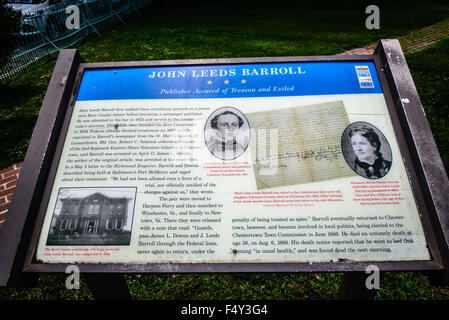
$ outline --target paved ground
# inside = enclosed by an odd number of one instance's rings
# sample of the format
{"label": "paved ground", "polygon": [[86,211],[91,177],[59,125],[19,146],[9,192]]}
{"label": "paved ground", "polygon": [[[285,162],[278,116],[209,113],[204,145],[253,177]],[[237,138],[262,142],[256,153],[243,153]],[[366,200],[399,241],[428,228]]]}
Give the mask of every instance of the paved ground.
{"label": "paved ground", "polygon": [[[449,17],[431,26],[416,30],[412,31],[406,35],[398,38],[401,44],[404,53],[412,53],[424,49],[430,45],[434,44],[438,41],[449,37]],[[362,48],[355,48],[339,54],[340,55],[346,54],[361,55],[368,55],[373,54],[374,50],[377,46],[377,43],[374,43]]]}
{"label": "paved ground", "polygon": [[[412,53],[423,49],[430,45],[434,44],[438,41],[449,37],[449,18],[448,18],[440,22],[431,26],[413,31],[406,35],[399,38],[404,53]],[[18,163],[6,169],[0,170],[0,231],[3,226],[11,199],[15,188],[22,164]],[[359,54],[372,54],[378,43],[374,43],[363,48],[356,48],[339,54],[339,55],[346,54],[358,55]]]}

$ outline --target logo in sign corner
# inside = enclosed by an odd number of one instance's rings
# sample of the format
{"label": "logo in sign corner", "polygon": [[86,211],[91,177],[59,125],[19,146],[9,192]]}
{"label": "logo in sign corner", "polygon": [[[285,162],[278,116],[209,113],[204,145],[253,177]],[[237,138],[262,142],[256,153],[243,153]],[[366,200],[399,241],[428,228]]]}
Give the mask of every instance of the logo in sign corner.
{"label": "logo in sign corner", "polygon": [[372,79],[371,76],[368,66],[355,66],[356,71],[359,82],[361,88],[374,88],[374,84]]}

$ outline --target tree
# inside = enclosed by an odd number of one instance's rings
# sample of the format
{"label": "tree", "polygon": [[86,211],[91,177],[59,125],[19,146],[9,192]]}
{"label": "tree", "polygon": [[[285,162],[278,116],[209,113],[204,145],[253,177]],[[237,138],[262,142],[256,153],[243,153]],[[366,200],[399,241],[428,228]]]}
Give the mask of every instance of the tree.
{"label": "tree", "polygon": [[21,12],[13,9],[6,6],[6,1],[0,0],[0,69],[7,63],[9,55],[17,48],[16,33],[20,30],[21,20]]}

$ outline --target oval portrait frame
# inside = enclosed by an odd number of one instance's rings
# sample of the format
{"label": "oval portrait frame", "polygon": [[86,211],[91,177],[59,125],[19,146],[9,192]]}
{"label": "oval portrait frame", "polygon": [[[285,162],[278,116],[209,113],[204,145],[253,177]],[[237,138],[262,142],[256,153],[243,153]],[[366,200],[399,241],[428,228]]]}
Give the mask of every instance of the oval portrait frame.
{"label": "oval portrait frame", "polygon": [[[243,112],[234,107],[229,106],[225,106],[217,109],[212,112],[207,119],[205,123],[203,132],[204,138],[204,142],[207,148],[212,155],[218,159],[225,161],[235,160],[241,156],[245,153],[249,145],[251,137],[250,126],[249,122]],[[242,152],[231,159],[224,159],[218,156],[210,149],[209,144],[212,136],[209,132],[216,131],[210,125],[212,119],[219,114],[227,111],[230,111],[239,116],[243,120],[243,124],[239,129],[242,131],[237,134],[236,140],[243,148]]]}
{"label": "oval portrait frame", "polygon": [[[366,179],[373,180],[381,179],[386,176],[390,172],[393,165],[393,157],[390,144],[388,140],[382,132],[375,126],[370,123],[362,121],[356,121],[347,126],[343,132],[341,138],[341,148],[342,154],[346,162],[351,169],[360,176]],[[353,128],[359,126],[364,126],[369,128],[373,130],[378,137],[381,145],[378,151],[382,154],[383,159],[391,163],[386,173],[379,177],[369,177],[360,173],[356,167],[356,160],[357,158],[353,149],[351,143],[349,135],[349,131]]]}

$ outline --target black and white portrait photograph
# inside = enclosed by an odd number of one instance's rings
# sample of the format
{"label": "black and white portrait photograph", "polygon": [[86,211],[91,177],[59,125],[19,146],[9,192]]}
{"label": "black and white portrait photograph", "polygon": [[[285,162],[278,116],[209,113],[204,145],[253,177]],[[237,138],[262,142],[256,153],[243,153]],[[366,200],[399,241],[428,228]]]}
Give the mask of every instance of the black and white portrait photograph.
{"label": "black and white portrait photograph", "polygon": [[204,131],[205,143],[210,152],[217,158],[223,160],[233,160],[238,158],[244,153],[248,146],[250,138],[250,127],[248,121],[242,112],[232,107],[223,107],[214,111],[209,117],[206,122]]}
{"label": "black and white portrait photograph", "polygon": [[59,191],[47,240],[47,245],[130,245],[131,231],[136,193],[136,188],[118,188],[61,188]]}
{"label": "black and white portrait photograph", "polygon": [[378,179],[383,177],[390,171],[392,164],[392,154],[390,146],[387,140],[381,131],[371,124],[364,122],[354,122],[347,127],[343,133],[341,145],[344,158],[353,171],[364,178],[371,179]]}

